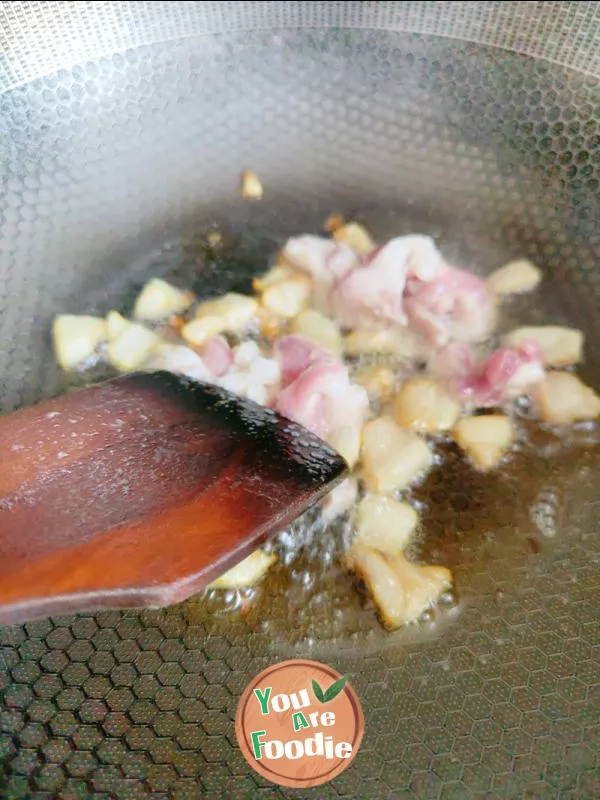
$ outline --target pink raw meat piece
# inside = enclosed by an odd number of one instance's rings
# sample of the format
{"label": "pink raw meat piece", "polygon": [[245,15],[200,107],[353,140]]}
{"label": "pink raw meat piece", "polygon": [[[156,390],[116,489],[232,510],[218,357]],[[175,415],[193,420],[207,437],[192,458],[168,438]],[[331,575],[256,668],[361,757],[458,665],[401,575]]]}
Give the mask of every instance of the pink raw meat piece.
{"label": "pink raw meat piece", "polygon": [[293,237],[288,240],[282,252],[285,262],[294,268],[309,274],[313,280],[312,302],[315,308],[323,313],[331,313],[332,309],[331,305],[332,293],[337,285],[349,271],[360,264],[360,258],[356,252],[345,243],[310,235],[306,235],[298,237]]}
{"label": "pink raw meat piece", "polygon": [[489,330],[494,310],[492,300],[484,280],[469,272],[445,265],[433,280],[425,282],[413,277],[408,279],[405,291],[405,309],[410,323],[438,347],[443,347],[455,338],[461,341],[477,341],[484,337]]}
{"label": "pink raw meat piece", "polygon": [[404,305],[404,292],[408,280],[413,276],[423,282],[432,281],[442,265],[441,257],[430,237],[415,235],[394,238],[385,245],[370,253],[363,262],[347,272],[337,283],[332,292],[331,305],[334,316],[342,325],[353,328],[377,322],[405,325],[407,321]]}
{"label": "pink raw meat piece", "polygon": [[452,344],[440,350],[428,365],[430,370],[439,376],[449,379],[450,385],[460,399],[476,407],[489,407],[498,405],[504,401],[525,393],[545,376],[541,349],[534,341],[523,342],[518,348],[500,348],[495,351],[484,361],[478,364],[470,347],[463,344]]}
{"label": "pink raw meat piece", "polygon": [[318,362],[325,362],[334,360],[328,353],[304,336],[297,334],[291,334],[278,339],[274,346],[274,355],[279,363],[282,374],[282,382],[285,387],[295,380],[310,366]]}
{"label": "pink raw meat piece", "polygon": [[225,338],[221,336],[214,336],[205,343],[201,349],[201,356],[207,368],[214,376],[219,377],[225,374],[233,362],[233,352]]}
{"label": "pink raw meat piece", "polygon": [[325,437],[333,430],[342,426],[351,426],[359,424],[363,419],[368,407],[368,399],[366,391],[362,387],[351,383],[347,368],[339,361],[330,358],[326,361],[317,361],[307,368],[291,383],[279,393],[274,407],[285,416],[303,425],[318,436]]}

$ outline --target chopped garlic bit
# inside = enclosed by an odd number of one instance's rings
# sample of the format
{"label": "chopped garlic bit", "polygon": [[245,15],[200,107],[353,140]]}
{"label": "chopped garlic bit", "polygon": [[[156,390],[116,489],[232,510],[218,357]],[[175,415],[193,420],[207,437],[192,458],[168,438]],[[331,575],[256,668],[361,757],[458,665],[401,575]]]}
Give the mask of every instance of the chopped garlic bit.
{"label": "chopped garlic bit", "polygon": [[291,323],[291,332],[305,337],[318,345],[335,358],[341,358],[342,352],[342,338],[339,326],[330,318],[312,309],[308,309],[297,316]]}
{"label": "chopped garlic bit", "polygon": [[344,459],[350,467],[355,466],[359,459],[361,444],[361,430],[359,426],[341,426],[330,433],[327,439],[328,444],[336,450]]}
{"label": "chopped garlic bit", "polygon": [[146,283],[136,301],[133,312],[134,318],[141,321],[156,322],[167,319],[174,314],[180,314],[189,309],[193,301],[193,296],[190,292],[182,291],[162,280],[154,277]]}
{"label": "chopped garlic bit", "polygon": [[295,273],[291,278],[267,287],[262,293],[261,303],[264,308],[284,318],[290,318],[295,317],[308,306],[312,290],[312,283],[309,277],[300,273]]}
{"label": "chopped garlic bit", "polygon": [[365,582],[376,605],[383,625],[388,629],[394,629],[406,624],[414,622],[430,607],[436,602],[442,592],[451,587],[452,575],[448,569],[438,566],[422,566],[411,563],[401,554],[391,555],[382,553],[373,548],[360,544],[355,544],[350,551],[350,563],[352,568]]}
{"label": "chopped garlic bit", "polygon": [[257,299],[243,295],[234,293],[228,293],[220,298],[202,303],[196,311],[196,319],[186,324],[181,331],[183,337],[191,345],[201,345],[212,336],[225,331],[236,331],[245,327],[254,317],[258,307]]}
{"label": "chopped garlic bit", "polygon": [[323,229],[328,232],[332,233],[339,228],[344,225],[345,221],[343,216],[340,214],[331,214],[325,221],[323,224]]}
{"label": "chopped garlic bit", "polygon": [[389,368],[384,366],[374,365],[372,366],[363,368],[357,371],[353,376],[354,381],[365,388],[372,399],[383,401],[389,400],[394,390],[395,382],[394,372]]}
{"label": "chopped garlic bit", "polygon": [[113,367],[121,372],[130,372],[143,367],[161,344],[161,340],[159,336],[142,325],[126,321],[126,326],[116,338],[109,341],[107,349],[108,361]]}
{"label": "chopped garlic bit", "polygon": [[88,359],[93,356],[98,346],[106,339],[108,334],[106,321],[102,318],[85,315],[78,316],[74,315],[60,315],[54,319],[52,331],[54,351],[57,361],[61,368],[68,370],[75,369]]}
{"label": "chopped garlic bit", "polygon": [[275,340],[285,332],[287,321],[273,312],[265,308],[258,308],[255,319],[258,327],[258,331],[262,336],[271,341]]}
{"label": "chopped garlic bit", "polygon": [[579,421],[596,419],[600,414],[600,397],[576,376],[568,372],[552,371],[547,374],[545,378],[536,388],[534,396],[535,404],[542,419],[546,422],[558,425],[567,425]]}
{"label": "chopped garlic bit", "polygon": [[174,314],[169,317],[168,322],[169,327],[173,333],[177,335],[180,334],[181,330],[186,323],[184,315]]}
{"label": "chopped garlic bit", "polygon": [[549,366],[566,366],[578,363],[583,359],[584,336],[580,330],[559,326],[539,326],[537,327],[522,327],[515,330],[505,337],[505,344],[510,347],[517,347],[524,342],[533,341],[539,345],[542,351],[544,363]]}
{"label": "chopped garlic bit", "polygon": [[220,231],[216,230],[211,230],[207,233],[206,238],[207,242],[210,247],[217,247],[223,243],[223,237]]}
{"label": "chopped garlic bit", "polygon": [[355,222],[351,222],[333,229],[333,239],[344,242],[350,246],[354,251],[361,255],[365,255],[371,252],[376,248],[376,244],[364,226]]}
{"label": "chopped garlic bit", "polygon": [[409,544],[418,522],[418,516],[415,510],[406,502],[400,502],[390,498],[373,494],[367,494],[359,503],[357,511],[357,530],[355,542],[369,546],[386,553],[397,553],[403,551]]}
{"label": "chopped garlic bit", "polygon": [[277,560],[277,556],[272,553],[266,553],[263,549],[258,549],[211,583],[208,588],[229,589],[234,589],[253,586],[262,580],[270,568],[274,565]]}
{"label": "chopped garlic bit", "polygon": [[505,295],[527,293],[537,287],[541,280],[542,276],[541,271],[533,264],[529,261],[524,259],[511,262],[493,272],[488,278],[487,283],[490,290],[498,295]]}
{"label": "chopped garlic bit", "polygon": [[425,377],[415,377],[407,380],[402,386],[394,404],[394,416],[397,423],[403,427],[409,428],[421,433],[436,433],[449,430],[453,427],[460,413],[460,405],[450,394],[441,382]]}
{"label": "chopped garlic bit", "polygon": [[459,421],[454,428],[453,435],[456,442],[465,452],[475,467],[485,471],[497,466],[513,441],[514,434],[511,420],[506,416],[499,414],[467,417]]}
{"label": "chopped garlic bit", "polygon": [[244,198],[249,199],[261,199],[263,195],[263,187],[259,179],[253,171],[245,170],[241,176],[241,193]]}
{"label": "chopped garlic bit", "polygon": [[413,432],[402,429],[389,417],[380,417],[368,423],[363,429],[361,459],[364,471],[364,479],[368,490],[377,493],[387,493],[405,488],[432,464],[432,454],[426,442]]}

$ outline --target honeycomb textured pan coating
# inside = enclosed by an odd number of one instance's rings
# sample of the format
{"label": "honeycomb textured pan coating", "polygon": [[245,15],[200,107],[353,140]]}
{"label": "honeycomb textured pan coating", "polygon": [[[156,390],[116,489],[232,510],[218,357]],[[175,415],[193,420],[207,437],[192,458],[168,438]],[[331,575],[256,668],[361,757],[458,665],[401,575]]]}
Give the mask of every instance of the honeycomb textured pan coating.
{"label": "honeycomb textured pan coating", "polygon": [[[600,260],[600,97],[597,41],[600,13],[594,3],[279,3],[13,2],[0,9],[0,407],[3,412],[67,388],[53,363],[47,332],[54,313],[124,309],[147,276],[160,274],[213,292],[244,285],[289,234],[317,230],[331,210],[360,215],[377,238],[414,230],[432,233],[450,258],[485,273],[514,257],[529,256],[544,269],[544,288],[512,307],[512,321],[558,320],[584,328],[588,341],[585,378],[599,388]],[[227,596],[192,601],[168,610],[61,617],[1,630],[0,795],[10,800],[68,798],[210,798],[301,797],[301,792],[274,788],[249,770],[234,740],[233,723],[237,700],[250,677],[277,659],[312,656],[348,673],[366,711],[366,735],[353,767],[306,798],[365,798],[592,800],[600,796],[598,753],[600,554],[596,505],[600,487],[600,449],[597,433],[582,429],[567,443],[543,433],[535,457],[519,451],[499,478],[477,476],[455,456],[416,493],[425,502],[422,557],[449,565],[456,575],[459,603],[420,628],[384,635],[339,568],[325,568],[331,532],[305,549],[305,559],[277,569],[246,616],[222,614]],[[205,263],[196,238],[215,224],[244,238],[243,259],[224,269]],[[238,196],[238,174],[247,167],[258,173],[266,189],[263,201],[251,204]]]}

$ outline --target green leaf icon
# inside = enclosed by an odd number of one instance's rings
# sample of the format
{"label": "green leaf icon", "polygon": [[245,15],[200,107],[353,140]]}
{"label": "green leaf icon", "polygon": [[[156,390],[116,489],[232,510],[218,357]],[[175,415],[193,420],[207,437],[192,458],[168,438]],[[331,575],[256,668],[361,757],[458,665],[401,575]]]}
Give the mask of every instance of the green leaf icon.
{"label": "green leaf icon", "polygon": [[324,693],[322,689],[315,679],[312,680],[312,687],[316,698],[322,703],[326,703],[334,699],[343,689],[347,681],[347,677],[343,676],[331,684]]}
{"label": "green leaf icon", "polygon": [[325,702],[324,694],[320,686],[314,678],[312,681],[312,686],[315,696],[321,703]]}
{"label": "green leaf icon", "polygon": [[343,676],[337,680],[325,691],[324,696],[324,702],[328,702],[334,699],[343,689],[347,681],[347,676]]}

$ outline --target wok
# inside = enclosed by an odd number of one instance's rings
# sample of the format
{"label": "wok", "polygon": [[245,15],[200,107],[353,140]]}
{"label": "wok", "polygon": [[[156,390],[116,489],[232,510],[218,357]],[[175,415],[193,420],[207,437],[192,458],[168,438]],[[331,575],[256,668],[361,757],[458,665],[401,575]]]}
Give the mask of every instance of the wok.
{"label": "wok", "polygon": [[[177,278],[207,292],[243,287],[290,234],[317,232],[331,211],[361,218],[377,238],[411,232],[432,233],[447,256],[485,273],[515,257],[529,257],[545,271],[542,292],[513,306],[515,320],[567,322],[584,330],[589,343],[584,378],[597,388],[599,316],[600,10],[596,3],[250,2],[16,2],[4,4],[0,20],[0,404],[6,412],[74,385],[56,372],[48,331],[53,315],[125,309],[149,275]],[[332,529],[311,537],[302,527],[288,535],[289,556],[240,614],[238,596],[216,593],[169,609],[56,617],[2,630],[2,796],[9,798],[196,798],[299,797],[297,791],[276,788],[249,770],[234,740],[233,723],[237,701],[250,678],[275,660],[314,657],[349,675],[365,710],[366,733],[351,769],[305,796],[363,798],[598,798],[599,546],[597,527],[600,457],[598,435],[590,428],[565,441],[541,434],[535,457],[518,456],[500,478],[479,477],[457,461],[423,488],[425,531],[419,554],[453,568],[457,584],[456,603],[420,627],[384,634],[333,556],[345,531]],[[248,204],[238,194],[239,173],[246,168],[258,173],[265,188],[263,201]],[[215,226],[236,244],[227,258],[214,260],[200,243]]]}

